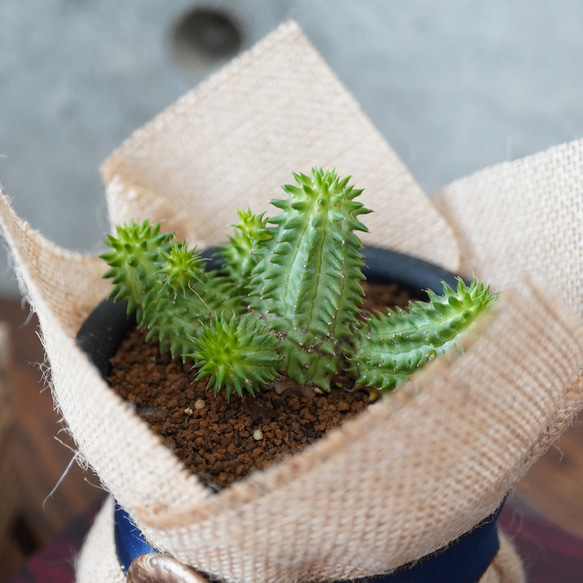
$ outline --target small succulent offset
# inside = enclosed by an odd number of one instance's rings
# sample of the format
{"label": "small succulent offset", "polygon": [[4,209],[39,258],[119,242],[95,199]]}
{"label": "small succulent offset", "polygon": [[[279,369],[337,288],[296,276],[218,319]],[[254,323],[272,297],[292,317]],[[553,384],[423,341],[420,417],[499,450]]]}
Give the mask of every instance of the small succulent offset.
{"label": "small succulent offset", "polygon": [[328,392],[334,375],[341,371],[353,378],[357,386],[387,392],[400,386],[415,370],[458,343],[460,336],[497,298],[486,286],[475,279],[467,286],[460,278],[456,291],[443,283],[443,296],[428,291],[430,302],[413,302],[406,311],[398,309],[361,317],[363,268],[362,245],[355,232],[367,230],[358,217],[371,211],[355,199],[362,193],[332,171],[313,169],[311,175],[293,174],[297,184],[282,186],[288,197],[271,203],[282,212],[271,218],[240,210],[236,233],[220,251],[222,269],[206,272],[200,253],[146,222],[117,227],[117,236],[108,235],[106,242],[111,249],[101,256],[111,266],[105,277],[113,278],[112,298],[128,300],[128,311],[136,311],[139,327],[148,330],[148,339],[159,341],[162,350],[194,362],[199,378],[207,378],[215,393],[224,387],[227,395],[253,393],[283,373],[300,384],[309,384]]}

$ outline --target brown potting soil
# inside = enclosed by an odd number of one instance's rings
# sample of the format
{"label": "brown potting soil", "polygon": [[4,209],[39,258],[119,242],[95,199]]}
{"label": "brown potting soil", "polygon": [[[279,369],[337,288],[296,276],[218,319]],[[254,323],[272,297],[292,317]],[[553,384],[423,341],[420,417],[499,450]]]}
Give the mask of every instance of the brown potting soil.
{"label": "brown potting soil", "polygon": [[[197,373],[190,363],[171,358],[169,354],[160,354],[157,344],[146,341],[144,331],[135,329],[128,334],[111,362],[112,372],[108,380],[113,389],[132,405],[140,417],[146,421],[190,471],[195,472],[201,481],[211,488],[220,489],[258,469],[263,469],[286,456],[300,451],[346,420],[354,417],[369,405],[369,391],[355,390],[353,380],[340,376],[333,381],[334,388],[326,395],[309,387],[298,386],[288,379],[278,379],[255,397],[234,395],[228,402],[222,390],[216,395],[206,387],[206,379],[195,380]],[[410,296],[392,286],[377,286],[365,283],[367,295],[363,308],[370,311],[388,305],[407,306]]]}

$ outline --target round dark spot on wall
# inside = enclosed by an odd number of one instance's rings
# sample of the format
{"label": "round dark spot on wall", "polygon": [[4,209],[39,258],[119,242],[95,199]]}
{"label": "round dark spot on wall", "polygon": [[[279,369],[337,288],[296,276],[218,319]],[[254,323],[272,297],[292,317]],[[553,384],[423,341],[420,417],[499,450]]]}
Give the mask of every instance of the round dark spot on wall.
{"label": "round dark spot on wall", "polygon": [[223,11],[211,8],[197,7],[183,15],[174,27],[172,35],[173,49],[178,62],[185,67],[190,69],[218,62],[236,55],[241,48],[242,36],[239,26],[233,16]]}

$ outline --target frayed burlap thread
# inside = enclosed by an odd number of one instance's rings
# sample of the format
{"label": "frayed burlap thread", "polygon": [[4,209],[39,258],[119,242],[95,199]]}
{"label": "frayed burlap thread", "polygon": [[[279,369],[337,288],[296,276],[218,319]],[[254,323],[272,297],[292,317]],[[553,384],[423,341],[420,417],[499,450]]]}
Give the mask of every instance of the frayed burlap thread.
{"label": "frayed burlap thread", "polygon": [[[483,321],[463,356],[439,359],[413,378],[410,384],[301,453],[213,495],[191,476],[138,416],[112,392],[76,345],[74,335],[84,317],[111,288],[100,278],[106,267],[97,259],[60,250],[16,217],[5,198],[0,205],[0,224],[11,248],[22,285],[37,312],[51,371],[53,397],[83,458],[93,467],[103,484],[136,521],[152,544],[183,562],[229,583],[291,583],[352,579],[390,571],[434,551],[463,534],[495,510],[514,485],[568,423],[581,402],[581,383],[575,381],[583,358],[583,326],[579,316],[535,279],[522,276],[503,290],[500,308],[493,318]],[[354,174],[354,183],[367,188],[367,204],[378,211],[370,216],[371,243],[396,247],[454,269],[458,264],[458,246],[446,221],[423,196],[415,182],[293,24],[287,24],[128,139],[103,167],[111,216],[116,223],[130,218],[160,220],[194,242],[218,243],[238,206],[256,205],[260,211],[272,196],[279,196],[276,185],[289,180],[288,169],[308,171],[313,162]],[[78,563],[78,582],[122,581],[114,561],[110,500],[90,533]],[[522,576],[518,560],[505,540],[484,581],[519,583]],[[512,237],[512,231],[491,234]]]}

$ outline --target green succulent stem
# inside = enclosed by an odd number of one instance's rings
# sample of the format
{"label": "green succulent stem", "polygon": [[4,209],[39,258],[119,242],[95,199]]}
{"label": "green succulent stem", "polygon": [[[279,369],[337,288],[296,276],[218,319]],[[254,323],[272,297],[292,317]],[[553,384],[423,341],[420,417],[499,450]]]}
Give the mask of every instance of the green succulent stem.
{"label": "green succulent stem", "polygon": [[341,180],[335,172],[313,169],[311,175],[293,174],[297,184],[283,186],[290,198],[272,201],[273,205],[283,212],[268,221],[275,226],[268,229],[271,238],[260,246],[261,257],[254,270],[252,283],[255,288],[255,300],[251,305],[264,316],[267,324],[281,339],[281,351],[286,357],[286,370],[289,376],[300,383],[311,382],[327,390],[332,376],[340,367],[341,354],[336,348],[351,335],[351,326],[356,320],[359,305],[362,301],[362,243],[354,232],[368,230],[356,217],[371,211],[361,203],[354,200],[361,192],[348,184],[350,178]]}
{"label": "green succulent stem", "polygon": [[100,256],[111,266],[104,276],[113,279],[113,289],[111,295],[115,300],[128,299],[128,312],[136,312],[138,325],[148,331],[147,338],[159,342],[163,351],[169,349],[174,357],[192,351],[191,341],[197,334],[202,322],[213,315],[212,305],[216,299],[214,295],[205,293],[207,278],[201,260],[195,250],[189,250],[185,244],[173,241],[173,235],[160,233],[160,225],[151,226],[147,220],[140,224],[131,221],[127,226],[116,228],[116,237],[109,235],[105,241],[111,249]]}
{"label": "green succulent stem", "polygon": [[310,175],[293,174],[296,184],[283,186],[288,198],[271,201],[280,213],[271,218],[239,210],[235,233],[219,252],[222,268],[206,272],[200,254],[146,221],[116,227],[116,234],[105,238],[109,249],[101,257],[110,265],[105,277],[113,279],[112,298],[128,300],[128,311],[136,311],[138,324],[170,354],[194,361],[199,378],[206,378],[215,393],[224,388],[228,397],[255,392],[283,373],[297,382],[329,390],[333,375],[341,371],[351,376],[359,386],[386,393],[400,386],[412,373],[444,351],[460,345],[460,338],[497,298],[488,288],[474,279],[468,286],[460,279],[456,291],[444,284],[442,297],[429,291],[429,302],[413,302],[407,311],[393,310],[365,317],[361,312],[363,271],[362,244],[356,233],[368,230],[358,217],[371,211],[356,199],[362,193],[334,172],[313,168]]}
{"label": "green succulent stem", "polygon": [[263,387],[269,381],[274,379],[279,375],[278,368],[281,360],[276,351],[277,340],[270,334],[256,318],[250,315],[246,315],[238,319],[233,315],[228,321],[224,315],[211,320],[203,326],[201,332],[194,340],[194,352],[189,355],[200,368],[196,379],[209,377],[208,386],[213,388],[215,395],[223,386],[226,390],[227,398],[230,398],[233,391],[241,396],[244,390],[253,395],[258,387]]}
{"label": "green succulent stem", "polygon": [[147,220],[139,225],[132,220],[127,226],[116,226],[116,236],[108,235],[105,242],[111,249],[100,256],[109,264],[109,270],[104,274],[104,278],[111,278],[114,286],[110,296],[116,300],[128,300],[128,311],[137,310],[139,320],[143,311],[142,302],[145,295],[157,286],[158,281],[156,275],[163,263],[162,255],[170,250],[171,246],[172,234],[160,233],[160,225],[151,226]]}
{"label": "green succulent stem", "polygon": [[418,369],[442,353],[459,345],[461,334],[475,321],[477,316],[493,304],[497,297],[489,288],[475,279],[468,285],[458,278],[457,291],[453,290],[444,282],[442,297],[428,290],[429,302],[418,301],[411,304],[408,310],[387,310],[386,314],[375,313],[355,337],[350,370],[358,385],[375,388],[385,392],[399,387]]}
{"label": "green succulent stem", "polygon": [[222,246],[219,255],[223,260],[223,274],[237,288],[244,297],[248,296],[250,292],[251,274],[258,261],[258,254],[254,252],[258,246],[270,240],[274,236],[268,231],[265,214],[255,215],[249,210],[238,210],[239,223],[233,226],[238,230],[234,236],[229,237],[229,244]]}

